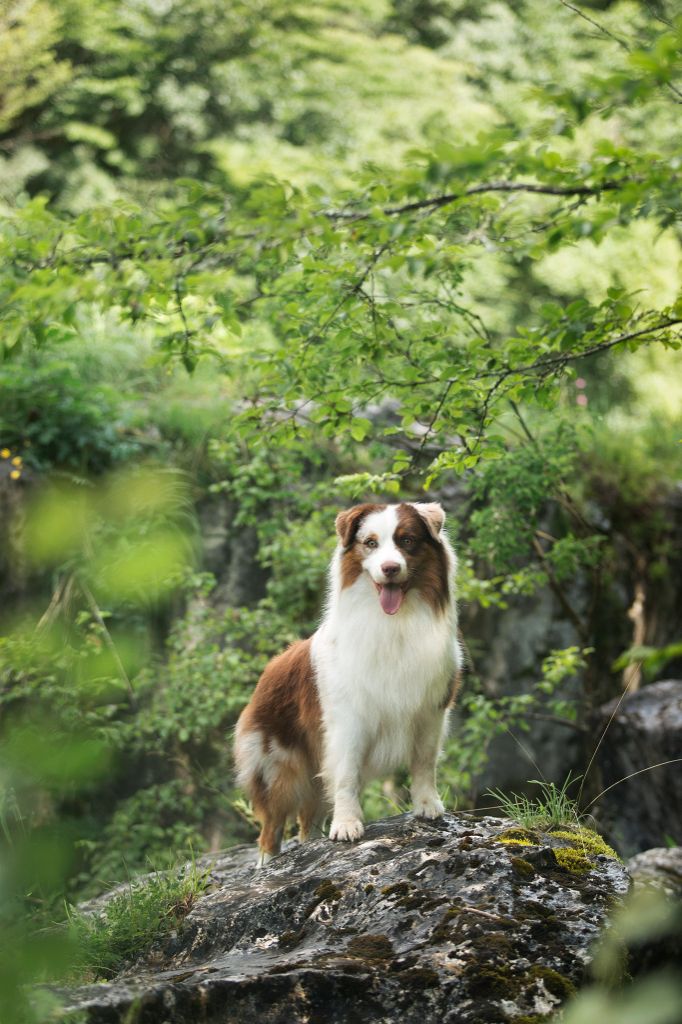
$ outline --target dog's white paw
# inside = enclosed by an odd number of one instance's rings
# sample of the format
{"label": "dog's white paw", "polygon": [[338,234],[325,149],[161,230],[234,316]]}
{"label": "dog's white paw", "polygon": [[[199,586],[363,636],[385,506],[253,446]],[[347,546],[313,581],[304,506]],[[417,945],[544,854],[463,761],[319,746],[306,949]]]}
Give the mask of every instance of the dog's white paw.
{"label": "dog's white paw", "polygon": [[259,851],[258,858],[256,864],[256,869],[260,869],[264,867],[273,859],[274,855],[271,853],[264,851]]}
{"label": "dog's white paw", "polygon": [[414,801],[413,812],[415,816],[429,819],[433,819],[439,817],[445,813],[445,807],[443,803],[437,795],[437,794],[426,795],[419,798]]}
{"label": "dog's white paw", "polygon": [[364,833],[364,827],[363,823],[359,818],[337,819],[335,818],[332,822],[329,834],[329,839],[337,841],[355,841],[361,838]]}

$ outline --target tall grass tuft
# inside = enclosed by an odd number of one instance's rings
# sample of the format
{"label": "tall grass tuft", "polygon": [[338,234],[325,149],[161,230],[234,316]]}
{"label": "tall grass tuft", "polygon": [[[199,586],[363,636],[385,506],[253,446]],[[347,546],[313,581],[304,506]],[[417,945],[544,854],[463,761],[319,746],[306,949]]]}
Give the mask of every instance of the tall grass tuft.
{"label": "tall grass tuft", "polygon": [[517,793],[506,794],[499,790],[488,789],[487,794],[493,797],[506,816],[518,822],[523,828],[546,828],[562,825],[579,825],[584,816],[578,809],[578,802],[568,794],[569,787],[578,782],[581,776],[572,777],[570,772],[561,787],[552,782],[529,780],[530,784],[541,787],[539,794],[533,798]]}
{"label": "tall grass tuft", "polygon": [[148,949],[154,941],[178,928],[206,887],[208,872],[200,873],[193,862],[189,870],[176,873],[154,873],[151,877],[131,884],[111,897],[100,912],[86,912],[70,907],[68,911],[69,928],[78,950],[76,971],[80,979],[88,978],[103,979],[111,978],[126,965]]}

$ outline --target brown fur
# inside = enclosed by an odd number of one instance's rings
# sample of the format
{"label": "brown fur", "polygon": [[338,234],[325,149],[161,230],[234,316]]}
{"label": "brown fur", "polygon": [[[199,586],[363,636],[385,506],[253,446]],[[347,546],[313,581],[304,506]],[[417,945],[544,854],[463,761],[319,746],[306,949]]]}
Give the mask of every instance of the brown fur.
{"label": "brown fur", "polygon": [[341,588],[344,589],[353,585],[353,584],[361,574],[363,570],[362,565],[364,554],[362,546],[352,542],[352,545],[344,551],[341,557]]}
{"label": "brown fur", "polygon": [[366,503],[343,512],[338,515],[336,521],[336,530],[344,549],[341,559],[341,585],[342,589],[352,586],[362,571],[363,552],[355,543],[357,532],[364,518],[371,513],[381,510],[387,506],[380,504]]}
{"label": "brown fur", "polygon": [[336,519],[336,530],[339,537],[344,548],[348,548],[354,541],[360,525],[363,519],[370,513],[383,510],[386,506],[385,504],[365,503],[339,513]]}
{"label": "brown fur", "polygon": [[[307,639],[295,643],[268,664],[259,681],[249,704],[242,713],[237,727],[238,737],[255,732],[260,733],[265,751],[270,750],[274,740],[278,749],[286,753],[286,760],[279,765],[276,777],[268,786],[262,772],[248,779],[246,785],[257,818],[263,826],[258,845],[263,853],[272,854],[279,852],[283,832],[287,819],[297,815],[301,839],[305,838],[315,822],[320,820],[323,802],[322,785],[317,776],[320,769],[321,739],[321,713],[310,655],[311,640]],[[239,742],[236,748],[237,769],[240,769]]]}
{"label": "brown fur", "polygon": [[[412,505],[404,503],[398,506],[398,526],[394,535],[394,540],[406,559],[409,573],[407,589],[418,589],[422,597],[438,613],[444,611],[449,602],[449,591],[447,561],[443,547],[433,536],[423,518]],[[403,546],[406,538],[412,538],[415,544],[408,548]]]}

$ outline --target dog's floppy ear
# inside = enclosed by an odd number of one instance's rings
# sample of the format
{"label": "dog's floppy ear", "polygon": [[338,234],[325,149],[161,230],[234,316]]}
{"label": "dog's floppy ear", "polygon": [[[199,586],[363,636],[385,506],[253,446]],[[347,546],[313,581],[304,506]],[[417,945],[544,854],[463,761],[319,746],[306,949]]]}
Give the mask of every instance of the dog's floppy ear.
{"label": "dog's floppy ear", "polygon": [[431,535],[436,541],[440,541],[440,536],[445,520],[445,512],[440,503],[436,502],[422,503],[424,502],[415,502],[411,504],[424,521]]}
{"label": "dog's floppy ear", "polygon": [[383,507],[376,504],[366,503],[341,512],[336,516],[336,531],[344,548],[348,548],[353,542],[362,521],[366,515]]}

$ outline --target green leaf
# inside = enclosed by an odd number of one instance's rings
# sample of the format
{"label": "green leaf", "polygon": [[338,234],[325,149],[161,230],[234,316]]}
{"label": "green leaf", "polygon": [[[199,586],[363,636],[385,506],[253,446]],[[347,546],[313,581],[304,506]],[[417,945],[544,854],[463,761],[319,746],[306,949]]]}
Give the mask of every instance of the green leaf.
{"label": "green leaf", "polygon": [[352,419],[350,426],[351,435],[355,441],[362,442],[371,431],[373,426],[370,420],[361,417]]}

